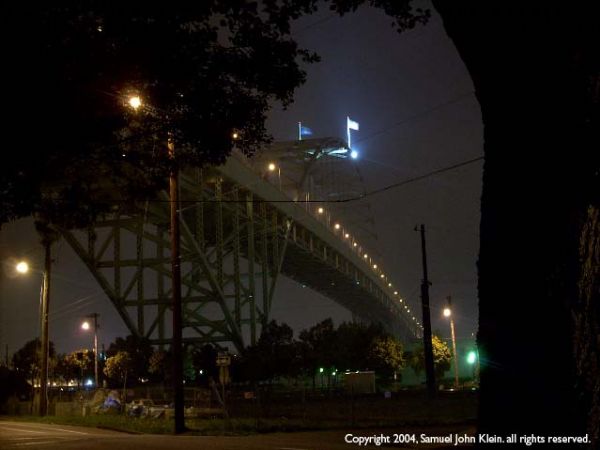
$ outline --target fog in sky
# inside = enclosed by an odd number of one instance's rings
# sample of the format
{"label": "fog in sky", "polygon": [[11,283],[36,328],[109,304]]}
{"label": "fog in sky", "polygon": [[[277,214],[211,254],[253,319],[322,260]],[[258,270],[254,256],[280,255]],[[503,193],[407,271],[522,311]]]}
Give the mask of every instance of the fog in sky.
{"label": "fog in sky", "polygon": [[[311,128],[315,137],[345,137],[347,116],[360,123],[360,130],[353,135],[353,147],[360,151],[359,165],[368,191],[481,156],[483,152],[481,115],[469,76],[435,11],[428,25],[400,34],[392,29],[390,19],[377,10],[362,6],[357,13],[340,18],[325,11],[298,21],[294,27],[294,34],[301,46],[316,51],[322,58],[322,62],[306,67],[309,81],[296,92],[295,101],[286,111],[276,105],[269,116],[268,127],[276,140],[296,139],[298,121]],[[458,338],[470,337],[477,329],[477,263],[482,165],[480,161],[369,197],[375,221],[379,247],[371,252],[381,254],[386,272],[420,320],[421,253],[419,234],[414,231],[415,224],[426,224],[429,268],[432,328],[446,338],[450,328],[441,313],[447,294],[452,296]],[[110,302],[84,266],[63,240],[56,247],[52,279],[50,335],[60,352],[92,346],[92,336],[79,328],[83,316],[92,312],[100,313],[100,342],[108,345],[114,338],[128,333]],[[6,269],[0,279],[0,350],[3,357],[6,343],[11,353],[39,334],[38,310],[41,274],[34,272],[24,277],[10,277]],[[349,312],[322,296],[289,280],[280,279],[272,310],[273,319],[289,323],[297,332],[331,316],[338,323],[352,318]],[[42,249],[34,232],[31,219],[2,226],[0,233],[0,255],[6,268],[13,257],[26,256],[41,265]]]}

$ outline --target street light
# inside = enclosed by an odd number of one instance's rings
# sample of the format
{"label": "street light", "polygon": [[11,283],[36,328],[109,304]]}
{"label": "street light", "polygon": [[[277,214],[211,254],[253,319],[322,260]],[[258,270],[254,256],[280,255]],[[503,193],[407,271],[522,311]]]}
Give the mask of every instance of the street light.
{"label": "street light", "polygon": [[[93,320],[94,338],[94,363],[95,385],[97,389],[99,385],[98,372],[98,343],[97,332],[99,327],[98,322],[99,313],[93,313],[87,316]],[[81,328],[85,331],[88,331],[91,327],[90,322],[86,320],[81,324]]]}
{"label": "street light", "polygon": [[[46,416],[48,408],[48,378],[49,356],[49,313],[50,291],[51,269],[52,262],[51,255],[51,250],[52,244],[57,238],[56,231],[47,223],[41,221],[35,223],[39,233],[42,237],[41,242],[44,248],[44,268],[42,274],[42,282],[40,296],[40,359],[40,392],[39,415]],[[18,263],[15,267],[18,274],[25,274],[29,272],[29,265],[24,261]]]}
{"label": "street light", "polygon": [[[169,174],[170,231],[171,249],[170,255],[171,263],[171,280],[172,324],[173,378],[174,418],[175,434],[185,431],[184,404],[183,377],[182,328],[183,328],[182,311],[181,280],[181,265],[180,256],[181,252],[180,237],[180,211],[179,188],[179,169],[177,164],[173,164]],[[171,160],[175,160],[175,146],[170,131],[167,137],[167,147],[168,155]],[[128,102],[130,107],[136,110],[143,104],[140,96],[131,96]]]}
{"label": "street light", "polygon": [[449,295],[447,298],[447,307],[443,311],[444,317],[450,318],[450,322],[452,345],[453,349],[454,365],[455,387],[457,390],[459,386],[459,381],[458,362],[456,342],[454,321],[453,320],[451,308],[451,298]]}
{"label": "street light", "polygon": [[277,169],[278,174],[279,190],[281,191],[282,186],[281,183],[281,168],[277,165],[274,163],[272,162],[268,164],[268,170],[269,172],[273,172]]}
{"label": "street light", "polygon": [[134,95],[128,98],[128,105],[136,111],[142,106],[142,101],[140,97],[136,95]]}
{"label": "street light", "polygon": [[27,262],[25,261],[21,261],[16,264],[15,268],[18,274],[25,274],[29,272],[29,266]]}

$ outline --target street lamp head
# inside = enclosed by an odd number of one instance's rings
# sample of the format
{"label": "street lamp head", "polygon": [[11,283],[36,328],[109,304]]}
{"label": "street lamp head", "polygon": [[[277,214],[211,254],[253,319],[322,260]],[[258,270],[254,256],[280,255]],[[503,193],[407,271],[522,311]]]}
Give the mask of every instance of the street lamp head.
{"label": "street lamp head", "polygon": [[323,207],[319,207],[317,210],[318,214],[322,214],[324,213],[324,209]]}
{"label": "street lamp head", "polygon": [[28,273],[29,269],[29,266],[27,262],[25,261],[21,261],[16,264],[15,268],[18,274],[24,274]]}
{"label": "street lamp head", "polygon": [[451,315],[451,309],[449,308],[444,308],[443,313],[444,317],[450,317]]}
{"label": "street lamp head", "polygon": [[340,229],[341,225],[338,223],[337,222],[334,226],[335,229],[338,230]]}
{"label": "street lamp head", "polygon": [[235,140],[236,140],[240,137],[239,136],[238,132],[233,132],[232,134],[232,138]]}
{"label": "street lamp head", "polygon": [[273,171],[275,171],[276,167],[277,166],[273,163],[269,163],[268,168],[268,170],[272,172]]}
{"label": "street lamp head", "polygon": [[128,97],[128,103],[130,107],[137,111],[142,105],[142,101],[140,97],[136,95],[135,95]]}
{"label": "street lamp head", "polygon": [[86,331],[90,329],[90,323],[87,321],[86,321],[82,323],[81,328]]}

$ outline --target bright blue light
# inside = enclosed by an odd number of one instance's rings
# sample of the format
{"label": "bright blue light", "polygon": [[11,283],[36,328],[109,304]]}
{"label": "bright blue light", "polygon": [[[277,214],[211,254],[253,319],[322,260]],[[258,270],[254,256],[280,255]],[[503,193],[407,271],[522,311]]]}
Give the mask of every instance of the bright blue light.
{"label": "bright blue light", "polygon": [[353,159],[357,159],[358,157],[358,152],[356,150],[352,150],[350,154],[351,158]]}
{"label": "bright blue light", "polygon": [[87,381],[86,379],[85,385],[87,386],[91,386],[93,385],[93,381],[92,379],[88,379]]}

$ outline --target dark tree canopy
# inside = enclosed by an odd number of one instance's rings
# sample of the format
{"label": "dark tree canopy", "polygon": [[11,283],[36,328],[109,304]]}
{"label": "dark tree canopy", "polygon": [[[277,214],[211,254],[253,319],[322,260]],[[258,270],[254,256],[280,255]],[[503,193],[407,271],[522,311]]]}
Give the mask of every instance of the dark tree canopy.
{"label": "dark tree canopy", "polygon": [[[41,357],[41,346],[39,338],[36,338],[25,343],[18,351],[13,354],[12,361],[13,368],[18,372],[25,375],[29,379],[39,376],[40,363]],[[49,341],[49,356],[51,359],[55,357],[55,350],[53,342]]]}
{"label": "dark tree canopy", "polygon": [[[250,154],[269,139],[264,124],[267,111],[273,101],[291,103],[294,90],[306,80],[300,62],[316,62],[317,56],[299,47],[290,36],[290,21],[317,9],[317,0],[255,1],[219,0],[154,2],[105,2],[88,0],[38,4],[16,1],[4,7],[4,37],[8,79],[5,103],[8,130],[5,156],[0,171],[0,223],[43,211],[44,219],[54,223],[81,225],[112,205],[149,196],[161,186],[170,162],[166,149],[167,138],[175,143],[177,165],[222,163],[235,145]],[[400,30],[427,20],[428,12],[412,11],[407,0],[395,2],[371,0],[372,4],[384,7]],[[361,1],[332,0],[329,7],[341,14],[357,9]],[[136,112],[126,104],[129,95],[139,95],[144,103]],[[239,133],[239,139],[233,142],[232,131]]]}
{"label": "dark tree canopy", "polygon": [[[479,350],[481,356],[479,427],[481,432],[581,435],[587,432],[597,448],[600,439],[600,350],[597,336],[600,326],[598,276],[600,253],[599,191],[600,161],[600,26],[600,4],[596,2],[553,3],[458,0],[432,0],[471,76],[482,111],[485,159],[481,211],[479,270]],[[548,372],[548,361],[557,361]]]}
{"label": "dark tree canopy", "polygon": [[125,338],[118,337],[109,347],[106,352],[107,356],[111,357],[116,355],[120,352],[124,352],[128,354],[130,376],[136,379],[140,377],[148,377],[151,357],[155,351],[147,339],[138,337],[133,335],[129,335]]}

